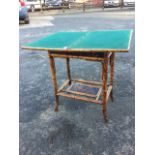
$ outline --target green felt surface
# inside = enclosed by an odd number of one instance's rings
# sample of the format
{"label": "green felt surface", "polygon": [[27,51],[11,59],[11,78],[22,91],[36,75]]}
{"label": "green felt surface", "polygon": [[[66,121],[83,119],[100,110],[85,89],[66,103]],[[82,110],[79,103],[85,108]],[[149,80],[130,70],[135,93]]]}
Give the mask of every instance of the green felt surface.
{"label": "green felt surface", "polygon": [[103,31],[96,31],[76,32],[60,32],[54,33],[37,41],[30,43],[24,46],[28,47],[41,49],[45,48],[53,50],[54,49],[114,49],[119,50],[124,49],[128,50],[130,45],[129,46],[132,33],[132,30],[107,30]]}

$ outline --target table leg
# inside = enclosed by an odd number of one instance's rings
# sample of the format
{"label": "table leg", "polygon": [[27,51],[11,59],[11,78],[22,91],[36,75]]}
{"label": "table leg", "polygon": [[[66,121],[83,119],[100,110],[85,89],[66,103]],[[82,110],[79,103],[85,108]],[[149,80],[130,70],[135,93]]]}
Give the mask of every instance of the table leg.
{"label": "table leg", "polygon": [[[110,84],[112,87],[113,85],[114,71],[114,65],[115,57],[115,53],[112,53],[111,57],[110,58]],[[112,88],[110,95],[112,101],[114,101],[113,92],[113,86]]]}
{"label": "table leg", "polygon": [[108,122],[107,107],[107,85],[108,71],[108,58],[107,56],[102,64],[102,75],[103,89],[103,99],[102,110],[105,122],[107,123]]}
{"label": "table leg", "polygon": [[59,111],[58,110],[58,106],[59,102],[57,92],[58,92],[58,88],[57,84],[56,75],[55,63],[53,55],[52,57],[49,50],[48,52],[49,60],[50,64],[51,76],[53,82],[54,90],[55,101],[54,108],[55,112]]}
{"label": "table leg", "polygon": [[66,58],[66,62],[67,70],[67,77],[69,81],[69,85],[71,85],[71,79],[70,66],[70,59],[68,58]]}

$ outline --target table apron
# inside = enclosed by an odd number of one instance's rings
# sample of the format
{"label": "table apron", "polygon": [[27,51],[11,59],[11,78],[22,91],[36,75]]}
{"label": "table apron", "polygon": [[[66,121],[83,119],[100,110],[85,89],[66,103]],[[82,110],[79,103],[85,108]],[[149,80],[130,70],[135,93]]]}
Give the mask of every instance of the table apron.
{"label": "table apron", "polygon": [[106,52],[108,53],[99,54],[101,55],[89,54],[89,52],[86,56],[86,54],[74,54],[76,53],[72,54],[63,54],[53,53],[49,54],[53,57],[58,58],[69,58],[82,59],[90,61],[100,61],[98,62],[103,61],[108,58],[109,59],[112,53],[110,52]]}

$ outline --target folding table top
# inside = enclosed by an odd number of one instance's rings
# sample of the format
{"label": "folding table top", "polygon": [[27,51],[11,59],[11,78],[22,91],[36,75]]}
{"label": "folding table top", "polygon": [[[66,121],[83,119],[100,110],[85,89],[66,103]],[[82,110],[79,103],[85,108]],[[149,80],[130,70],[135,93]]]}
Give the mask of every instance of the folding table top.
{"label": "folding table top", "polygon": [[101,31],[92,31],[80,32],[82,31],[76,32],[78,31],[72,32],[59,32],[51,34],[39,40],[29,43],[22,47],[24,49],[39,50],[43,50],[47,51],[49,50],[54,51],[58,51],[79,52],[87,52],[91,51],[102,52],[109,52],[107,51],[114,52],[126,52],[129,50],[130,46],[130,42],[132,34],[132,30],[105,30]]}

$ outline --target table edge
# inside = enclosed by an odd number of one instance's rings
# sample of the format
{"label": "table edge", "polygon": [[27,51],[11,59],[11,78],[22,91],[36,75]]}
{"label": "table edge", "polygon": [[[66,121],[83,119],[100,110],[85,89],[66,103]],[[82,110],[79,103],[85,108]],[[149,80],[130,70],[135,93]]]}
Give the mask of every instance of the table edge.
{"label": "table edge", "polygon": [[127,52],[130,50],[128,49],[57,49],[53,48],[55,49],[48,48],[34,47],[22,46],[21,49],[29,50],[44,51],[48,51],[46,52],[50,51],[63,52]]}

